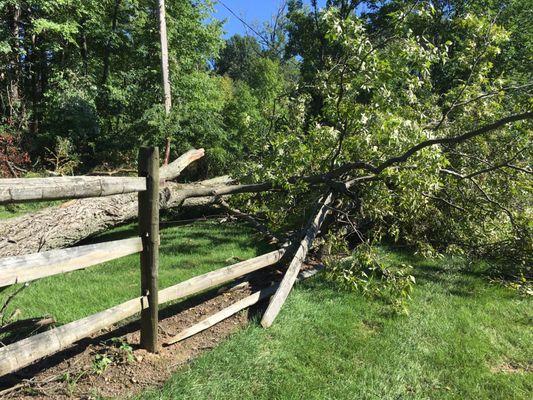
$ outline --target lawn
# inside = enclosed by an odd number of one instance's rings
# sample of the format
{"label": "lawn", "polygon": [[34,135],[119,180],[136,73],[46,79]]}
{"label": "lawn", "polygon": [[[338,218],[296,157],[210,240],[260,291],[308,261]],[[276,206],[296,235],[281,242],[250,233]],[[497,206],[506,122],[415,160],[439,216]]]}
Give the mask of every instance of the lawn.
{"label": "lawn", "polygon": [[[29,287],[22,291],[10,305],[10,312],[16,308],[21,310],[20,318],[25,318],[52,315],[59,324],[64,324],[103,310],[138,296],[140,292],[140,272],[139,255],[135,254],[80,271],[51,277],[32,282]],[[161,289],[193,277],[234,263],[240,260],[251,258],[269,251],[268,247],[251,240],[253,233],[249,228],[234,224],[220,224],[216,222],[205,222],[192,225],[163,228],[161,232],[160,265],[159,277]],[[136,236],[136,229],[132,224],[100,236],[86,243],[121,239]]]}
{"label": "lawn", "polygon": [[[423,399],[530,399],[533,392],[533,311],[531,298],[521,297],[511,290],[489,282],[483,275],[470,272],[461,260],[428,261],[402,252],[387,249],[390,259],[413,264],[417,282],[409,308],[410,316],[393,315],[384,304],[356,293],[339,290],[318,277],[297,285],[272,328],[265,330],[253,323],[176,373],[164,387],[144,394],[137,399]],[[102,310],[139,295],[139,265],[138,254],[88,269],[33,282],[9,307],[21,309],[21,318],[50,314],[63,324]],[[266,252],[268,248],[257,243],[251,230],[241,225],[206,222],[162,229],[161,267],[160,274],[161,288],[218,268]],[[94,241],[134,236],[135,232],[131,225],[101,236]]]}
{"label": "lawn", "polygon": [[163,388],[143,395],[142,399],[432,399],[531,399],[533,392],[533,311],[531,299],[521,298],[508,289],[489,283],[481,276],[466,272],[463,263],[457,260],[427,261],[400,253],[391,253],[391,257],[414,265],[417,284],[410,306],[410,316],[394,316],[382,303],[331,287],[319,277],[298,286],[292,293],[279,317],[270,329],[264,330],[254,323],[177,373]]}

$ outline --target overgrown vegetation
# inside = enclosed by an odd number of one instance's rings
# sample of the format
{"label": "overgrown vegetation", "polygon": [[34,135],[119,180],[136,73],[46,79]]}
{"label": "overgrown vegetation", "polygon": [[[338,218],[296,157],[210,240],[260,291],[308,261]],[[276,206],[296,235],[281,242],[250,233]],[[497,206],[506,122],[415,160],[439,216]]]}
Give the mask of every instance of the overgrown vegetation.
{"label": "overgrown vegetation", "polygon": [[[412,266],[404,263],[391,263],[386,254],[377,248],[365,244],[357,247],[351,255],[346,257],[330,256],[325,258],[327,279],[346,289],[358,291],[370,298],[376,298],[383,301],[391,306],[394,312],[408,314],[408,305],[416,280],[412,273]],[[337,250],[332,254],[344,254]]]}

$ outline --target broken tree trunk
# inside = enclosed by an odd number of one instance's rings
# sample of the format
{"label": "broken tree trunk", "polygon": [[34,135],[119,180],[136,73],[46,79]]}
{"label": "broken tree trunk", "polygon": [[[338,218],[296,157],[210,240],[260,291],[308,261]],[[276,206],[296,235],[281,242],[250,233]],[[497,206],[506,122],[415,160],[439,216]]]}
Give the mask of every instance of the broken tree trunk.
{"label": "broken tree trunk", "polygon": [[[130,193],[98,198],[92,198],[72,200],[55,207],[47,208],[37,212],[18,217],[8,219],[0,222],[0,257],[15,256],[33,253],[71,246],[84,239],[137,218],[137,193]],[[184,190],[195,190],[206,185],[220,184],[220,180],[205,181],[205,184],[185,185],[174,184],[169,182],[160,192],[161,208],[167,208],[175,204],[187,206],[186,200],[172,192]],[[204,155],[204,149],[189,151],[170,164],[160,169],[160,180],[170,180],[176,178],[187,166]],[[189,202],[190,205],[202,204],[210,202],[204,199],[194,199]],[[230,178],[225,178],[226,183]]]}
{"label": "broken tree trunk", "polygon": [[309,222],[305,235],[298,248],[288,268],[278,289],[272,298],[266,311],[261,321],[261,325],[266,328],[270,327],[278,314],[293,286],[296,280],[302,264],[305,260],[309,249],[313,241],[317,235],[324,221],[330,210],[329,206],[333,200],[333,193],[329,193],[325,198],[320,200],[318,211]]}

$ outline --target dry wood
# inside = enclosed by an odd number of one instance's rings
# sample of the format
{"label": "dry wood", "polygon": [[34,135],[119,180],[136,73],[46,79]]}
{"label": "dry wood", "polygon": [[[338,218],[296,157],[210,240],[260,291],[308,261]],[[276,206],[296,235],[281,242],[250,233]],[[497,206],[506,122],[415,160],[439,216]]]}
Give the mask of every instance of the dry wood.
{"label": "dry wood", "polygon": [[[136,314],[148,307],[148,298],[144,295],[88,317],[36,335],[7,346],[0,348],[0,377],[26,366],[37,360],[62,350],[80,340]],[[196,294],[225,283],[254,271],[276,263],[283,256],[284,250],[277,250],[240,263],[235,264],[191,279],[160,291],[158,304],[162,304]]]}
{"label": "dry wood", "polygon": [[142,242],[140,237],[88,245],[59,250],[53,250],[45,252],[22,256],[9,257],[0,259],[0,287],[8,286],[17,283],[23,283],[46,277],[82,269],[142,251]]}
{"label": "dry wood", "polygon": [[139,176],[146,177],[147,190],[138,194],[139,229],[143,244],[143,250],[140,257],[141,271],[141,295],[147,297],[149,307],[141,311],[141,346],[150,352],[157,352],[158,314],[158,279],[159,257],[159,152],[157,147],[153,148],[141,148],[139,155]]}
{"label": "dry wood", "polygon": [[55,200],[73,198],[102,197],[105,196],[143,191],[146,190],[146,183],[145,179],[137,177],[93,177],[82,176],[78,177],[34,178],[0,179],[0,204],[12,203],[28,201]]}
{"label": "dry wood", "polygon": [[2,395],[3,396],[4,396],[12,392],[25,386],[26,386],[26,383],[20,383],[11,387],[0,391],[0,399]]}
{"label": "dry wood", "polygon": [[171,163],[160,168],[159,176],[161,180],[170,180],[174,179],[180,175],[182,171],[186,168],[193,162],[201,158],[205,155],[205,151],[202,147],[201,149],[194,149],[190,150]]}
{"label": "dry wood", "polygon": [[[163,0],[158,0],[158,14],[160,39],[161,57],[161,65],[165,112],[167,116],[170,114],[172,105],[171,90],[169,75],[169,65],[168,46],[165,1]],[[171,136],[167,137],[164,161],[164,165],[168,165],[170,154]]]}
{"label": "dry wood", "polygon": [[310,221],[308,225],[304,239],[301,242],[285,274],[278,290],[272,298],[266,311],[261,321],[261,325],[266,328],[271,326],[274,320],[279,313],[295,282],[302,264],[305,260],[309,249],[330,210],[328,206],[333,200],[333,193],[329,193],[324,199],[320,201],[318,211]]}
{"label": "dry wood", "polygon": [[[15,256],[40,252],[59,248],[72,246],[84,239],[105,231],[115,226],[134,220],[137,216],[137,195],[133,193],[119,195],[115,195],[107,197],[72,200],[59,206],[47,208],[34,213],[0,221],[0,257]],[[160,169],[160,179],[171,180],[178,176],[189,164],[202,156],[205,152],[201,149],[189,151],[170,164]],[[181,185],[170,183],[160,190],[160,198],[161,208],[171,207],[175,204],[169,201],[172,192],[211,185],[219,185],[230,180],[226,177],[219,179],[207,181],[203,184],[187,185]],[[184,207],[211,204],[213,199],[189,199],[179,203]]]}
{"label": "dry wood", "polygon": [[[279,284],[274,285],[256,292],[249,296],[240,300],[228,307],[192,326],[184,330],[164,343],[165,346],[171,345],[194,335],[205,330],[237,313],[242,310],[249,307],[270,296],[278,289]],[[304,271],[298,275],[297,281],[308,278],[314,275],[322,269],[320,266],[313,269]]]}

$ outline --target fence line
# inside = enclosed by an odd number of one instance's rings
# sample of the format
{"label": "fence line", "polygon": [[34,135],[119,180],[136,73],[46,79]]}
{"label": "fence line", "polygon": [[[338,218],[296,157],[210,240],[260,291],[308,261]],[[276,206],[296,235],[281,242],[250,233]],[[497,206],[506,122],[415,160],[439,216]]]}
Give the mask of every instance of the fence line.
{"label": "fence line", "polygon": [[[147,297],[142,296],[87,317],[64,325],[46,332],[40,333],[7,346],[0,348],[0,376],[13,372],[28,365],[33,362],[62,350],[74,343],[103,329],[141,312],[149,307]],[[162,304],[197,294],[258,270],[274,264],[279,261],[285,250],[277,250],[233,265],[198,276],[165,289],[159,291],[159,304]]]}
{"label": "fence line", "polygon": [[14,203],[32,201],[54,200],[109,196],[110,195],[146,191],[146,179],[143,177],[98,177],[76,176],[74,177],[35,178],[0,179],[0,204]]}
{"label": "fence line", "polygon": [[143,249],[141,237],[127,239],[100,243],[64,249],[54,250],[27,255],[10,257],[0,259],[0,287],[3,287],[19,283],[24,283],[42,278],[86,268],[129,255],[141,252]]}
{"label": "fence line", "polygon": [[40,359],[62,350],[76,342],[136,314],[141,312],[141,346],[152,352],[157,352],[158,305],[190,296],[221,285],[278,262],[284,254],[284,248],[198,276],[159,291],[158,285],[159,244],[159,154],[157,148],[141,148],[139,154],[139,178],[95,177],[44,178],[26,179],[0,179],[0,204],[26,201],[105,196],[122,193],[138,192],[138,207],[139,237],[20,256],[0,259],[0,288],[88,267],[135,253],[140,253],[141,275],[141,296],[106,310],[0,348],[0,376],[11,373]]}

